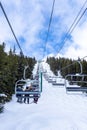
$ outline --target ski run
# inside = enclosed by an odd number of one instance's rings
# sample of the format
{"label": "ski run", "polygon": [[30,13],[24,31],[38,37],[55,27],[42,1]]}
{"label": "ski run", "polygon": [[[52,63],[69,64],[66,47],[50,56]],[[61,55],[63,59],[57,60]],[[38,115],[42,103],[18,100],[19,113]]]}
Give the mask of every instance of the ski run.
{"label": "ski run", "polygon": [[[1,113],[0,116],[0,130],[87,130],[87,98],[86,94],[80,92],[74,93],[68,93],[67,95],[66,91],[65,86],[54,86],[45,79],[43,75],[43,87],[42,92],[37,104],[36,104],[31,101],[30,104],[21,103],[21,104],[17,102],[15,95],[13,95],[12,101],[8,103],[5,104],[5,106],[4,113]],[[44,62],[42,64],[43,69],[47,71],[50,75],[53,75],[49,67],[49,65]],[[36,70],[36,68],[35,68],[33,74]]]}

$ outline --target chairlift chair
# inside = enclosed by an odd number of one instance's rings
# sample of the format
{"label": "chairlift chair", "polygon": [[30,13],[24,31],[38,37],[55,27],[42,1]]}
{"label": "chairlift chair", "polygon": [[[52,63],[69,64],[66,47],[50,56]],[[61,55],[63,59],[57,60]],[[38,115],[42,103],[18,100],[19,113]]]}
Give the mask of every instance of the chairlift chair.
{"label": "chairlift chair", "polygon": [[65,80],[65,84],[66,92],[70,91],[73,92],[71,91],[75,92],[79,92],[79,91],[83,92],[87,92],[87,74],[81,74],[78,73],[74,74],[70,74],[66,75]]}
{"label": "chairlift chair", "polygon": [[55,81],[56,82],[51,83],[54,85],[59,86],[64,86],[65,82],[64,84],[64,78],[63,80],[62,76],[56,76],[54,77]]}
{"label": "chairlift chair", "polygon": [[[23,99],[26,94],[29,95],[29,98],[34,98],[34,95],[38,95],[36,96],[40,97],[42,90],[41,86],[42,88],[41,83],[41,79],[40,76],[38,80],[36,79],[33,80],[27,79],[18,80],[15,85],[15,94],[18,99],[18,95],[22,95],[21,96]],[[31,91],[27,91],[26,93],[25,88],[30,85],[31,83],[32,85],[32,90]],[[22,89],[20,92],[18,89],[18,87],[21,87]]]}

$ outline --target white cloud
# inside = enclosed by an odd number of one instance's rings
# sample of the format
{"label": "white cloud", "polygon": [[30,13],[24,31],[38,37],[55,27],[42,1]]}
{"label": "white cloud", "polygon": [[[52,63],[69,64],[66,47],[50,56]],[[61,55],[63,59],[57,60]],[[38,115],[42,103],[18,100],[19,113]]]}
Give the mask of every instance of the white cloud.
{"label": "white cloud", "polygon": [[[19,41],[25,55],[39,57],[41,58],[43,51],[43,46],[45,39],[42,39],[40,36],[41,33],[47,31],[49,22],[50,15],[52,7],[53,0],[50,0],[50,2],[46,0],[31,0],[33,1],[27,0],[9,0],[9,3],[7,0],[3,0],[1,1],[9,19],[16,35],[18,39],[18,41],[20,37],[23,37],[24,41],[24,43],[21,43],[21,41]],[[75,0],[71,1],[65,0],[56,0],[54,9],[52,22],[51,25],[50,31],[49,33],[53,36],[54,40],[52,40],[56,43],[59,43],[60,39],[61,41],[62,34],[68,30],[72,23],[74,19],[83,5],[84,1],[80,0]],[[74,57],[86,55],[86,49],[87,51],[86,45],[85,45],[87,41],[86,31],[87,25],[85,20],[84,22],[85,17],[86,16],[84,16],[81,22],[81,26],[80,23],[75,29],[72,34],[72,40],[73,42],[67,44],[66,42],[63,51],[64,56]],[[17,45],[13,38],[12,33],[3,14],[1,10],[0,11],[0,40],[1,42],[6,41],[8,46],[7,49],[8,50],[11,45],[12,48],[12,44],[13,42],[16,46]],[[53,47],[54,43],[52,45],[52,41],[48,40],[50,39],[48,37],[47,51],[46,53],[49,52],[49,48],[52,52],[49,53],[54,53],[55,47]],[[71,52],[73,52],[74,55],[73,56]],[[84,10],[86,6],[85,6],[83,10]],[[41,47],[42,44],[42,49]],[[78,50],[78,55],[77,53]]]}
{"label": "white cloud", "polygon": [[[66,49],[64,54],[65,56],[70,58],[71,57],[77,59],[78,59],[78,57],[82,58],[87,55],[87,45],[86,47],[87,41],[87,23],[86,22],[84,23],[80,26],[77,27],[72,34],[72,36],[73,42],[71,43],[68,42],[66,45],[65,49]],[[68,45],[69,43],[69,47],[67,47]]]}

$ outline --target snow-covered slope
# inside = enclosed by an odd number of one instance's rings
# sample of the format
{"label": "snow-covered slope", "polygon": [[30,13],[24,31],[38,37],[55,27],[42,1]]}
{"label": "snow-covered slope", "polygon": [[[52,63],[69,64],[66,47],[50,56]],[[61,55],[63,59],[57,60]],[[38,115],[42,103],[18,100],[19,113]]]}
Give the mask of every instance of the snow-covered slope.
{"label": "snow-covered slope", "polygon": [[[47,82],[43,76],[43,90],[40,98],[37,104],[32,103],[30,104],[23,104],[25,103],[20,104],[16,102],[16,99],[14,95],[12,101],[6,104],[4,113],[0,114],[0,130],[87,130],[87,96],[81,93],[77,94],[66,94],[65,88],[63,85],[62,87],[56,86],[52,86],[52,84]],[[46,65],[48,64],[43,63],[43,67],[45,67],[45,69],[49,70],[49,66]],[[51,75],[51,70],[50,73]]]}

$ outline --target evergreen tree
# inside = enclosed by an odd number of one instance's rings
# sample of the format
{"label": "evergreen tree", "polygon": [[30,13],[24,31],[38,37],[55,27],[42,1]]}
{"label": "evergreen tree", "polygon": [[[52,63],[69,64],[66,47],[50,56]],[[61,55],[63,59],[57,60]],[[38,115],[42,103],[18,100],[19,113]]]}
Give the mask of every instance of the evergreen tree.
{"label": "evergreen tree", "polygon": [[[0,44],[0,94],[4,94],[7,96],[3,97],[0,96],[0,111],[2,111],[2,103],[5,103],[6,101],[10,101],[12,97],[13,92],[14,94],[15,87],[14,89],[15,85],[15,82],[20,79],[24,79],[23,78],[24,67],[26,66],[26,60],[30,68],[28,69],[30,69],[27,73],[27,77],[31,77],[32,71],[34,66],[36,62],[35,58],[25,57],[20,53],[20,55],[16,55],[15,52],[15,47],[14,47],[13,52],[11,48],[8,54],[5,51],[5,44],[4,42],[1,46]],[[31,73],[30,71],[31,69]]]}
{"label": "evergreen tree", "polygon": [[[56,76],[57,71],[59,71],[60,70],[63,77],[64,77],[68,74],[73,74],[80,73],[81,69],[80,71],[81,67],[80,69],[80,63],[79,65],[78,61],[67,58],[60,58],[62,57],[57,58],[51,57],[52,58],[47,58],[47,62],[50,66],[51,69]],[[82,66],[83,72],[83,73],[87,74],[87,61],[83,60],[82,62],[81,60],[81,63],[83,67]]]}

